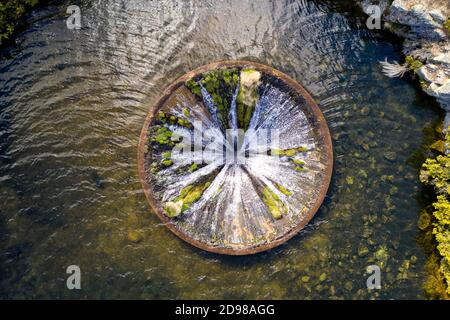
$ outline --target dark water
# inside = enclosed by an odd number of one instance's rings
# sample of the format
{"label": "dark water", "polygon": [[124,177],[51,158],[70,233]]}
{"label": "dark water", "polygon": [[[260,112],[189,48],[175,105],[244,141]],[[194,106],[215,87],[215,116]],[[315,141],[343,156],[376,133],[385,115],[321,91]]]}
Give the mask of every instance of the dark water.
{"label": "dark water", "polygon": [[[66,4],[35,12],[30,19],[30,27],[19,36],[11,57],[0,61],[0,297],[5,298],[309,298],[423,298],[422,287],[427,275],[423,267],[426,257],[417,241],[417,216],[422,207],[421,188],[417,178],[418,168],[433,134],[433,127],[439,119],[435,104],[407,81],[382,76],[378,61],[400,59],[397,47],[367,31],[363,24],[350,20],[345,8],[336,2],[329,4],[310,1],[111,1],[82,1],[82,30],[67,30],[64,18]],[[270,65],[297,79],[317,100],[328,122],[334,142],[335,168],[332,183],[324,204],[308,228],[286,244],[272,251],[250,257],[225,257],[202,252],[181,241],[168,231],[150,211],[138,180],[136,162],[138,137],[149,106],[169,83],[188,70],[219,59],[247,59]],[[382,272],[382,290],[367,291],[365,268],[372,264],[380,265]],[[82,291],[66,289],[66,266],[79,265],[82,271]],[[131,242],[127,236],[130,231],[137,231],[143,239],[137,243]]]}

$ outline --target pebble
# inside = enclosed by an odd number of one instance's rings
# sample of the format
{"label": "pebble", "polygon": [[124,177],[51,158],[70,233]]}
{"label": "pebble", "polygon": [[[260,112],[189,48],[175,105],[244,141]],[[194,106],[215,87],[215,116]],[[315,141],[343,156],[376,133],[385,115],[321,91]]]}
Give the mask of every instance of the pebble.
{"label": "pebble", "polygon": [[348,185],[352,185],[354,182],[354,180],[352,176],[347,176],[346,179],[346,181]]}
{"label": "pebble", "polygon": [[143,237],[141,233],[135,230],[132,230],[128,232],[128,234],[127,238],[130,242],[137,243],[141,241],[142,241]]}
{"label": "pebble", "polygon": [[358,255],[361,257],[365,256],[369,253],[369,249],[365,246],[360,246],[358,249]]}
{"label": "pebble", "polygon": [[345,286],[345,290],[346,288],[349,292],[350,291],[353,289],[353,285],[351,281],[347,281],[344,286]]}
{"label": "pebble", "polygon": [[363,116],[365,116],[369,114],[370,110],[368,107],[363,107],[360,111]]}
{"label": "pebble", "polygon": [[309,282],[310,278],[309,276],[302,276],[301,278],[302,282],[306,283]]}
{"label": "pebble", "polygon": [[388,151],[384,153],[384,157],[388,160],[391,161],[395,161],[397,158],[397,154],[395,152],[391,151]]}

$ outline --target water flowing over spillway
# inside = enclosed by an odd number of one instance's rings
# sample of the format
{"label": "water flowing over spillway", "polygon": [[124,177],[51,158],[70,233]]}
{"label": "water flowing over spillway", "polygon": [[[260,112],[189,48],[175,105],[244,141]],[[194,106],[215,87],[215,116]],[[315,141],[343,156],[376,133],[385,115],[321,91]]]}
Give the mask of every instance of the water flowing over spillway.
{"label": "water flowing over spillway", "polygon": [[303,227],[312,217],[323,199],[330,179],[332,158],[330,137],[324,120],[318,108],[304,91],[290,87],[283,75],[267,67],[252,63],[231,61],[214,64],[201,68],[171,88],[168,94],[151,111],[149,120],[144,127],[141,139],[142,174],[150,202],[163,220],[185,239],[192,240],[201,248],[222,253],[241,254],[258,252],[285,241]]}

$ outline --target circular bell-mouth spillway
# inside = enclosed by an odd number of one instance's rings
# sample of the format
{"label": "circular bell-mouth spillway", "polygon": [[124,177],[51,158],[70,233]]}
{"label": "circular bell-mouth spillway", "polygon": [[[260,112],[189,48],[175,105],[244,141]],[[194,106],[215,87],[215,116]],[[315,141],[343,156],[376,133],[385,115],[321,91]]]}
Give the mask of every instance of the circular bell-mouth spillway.
{"label": "circular bell-mouth spillway", "polygon": [[204,66],[185,74],[170,85],[149,112],[141,134],[138,151],[138,162],[140,178],[147,198],[153,210],[168,228],[182,239],[199,248],[216,253],[236,255],[252,254],[278,246],[297,234],[312,218],[319,208],[326,194],[331,176],[333,159],[331,139],[326,122],[317,105],[303,87],[286,75],[268,66],[246,61],[221,61]]}

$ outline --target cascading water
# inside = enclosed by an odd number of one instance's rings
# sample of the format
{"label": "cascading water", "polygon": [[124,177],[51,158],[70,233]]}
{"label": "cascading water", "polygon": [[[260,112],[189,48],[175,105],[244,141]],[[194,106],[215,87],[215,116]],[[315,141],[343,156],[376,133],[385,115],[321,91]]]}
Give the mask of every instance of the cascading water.
{"label": "cascading water", "polygon": [[150,113],[151,121],[144,126],[140,148],[145,150],[140,155],[141,176],[151,204],[160,217],[185,239],[204,249],[220,253],[241,254],[258,252],[272,247],[283,242],[304,227],[314,214],[323,199],[330,179],[332,159],[330,139],[327,127],[318,108],[300,86],[282,74],[268,67],[248,62],[230,61],[206,66],[190,74],[183,85],[174,86],[169,98],[161,100]]}

